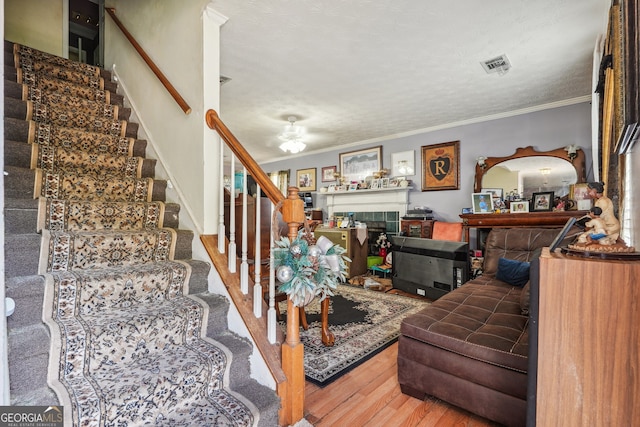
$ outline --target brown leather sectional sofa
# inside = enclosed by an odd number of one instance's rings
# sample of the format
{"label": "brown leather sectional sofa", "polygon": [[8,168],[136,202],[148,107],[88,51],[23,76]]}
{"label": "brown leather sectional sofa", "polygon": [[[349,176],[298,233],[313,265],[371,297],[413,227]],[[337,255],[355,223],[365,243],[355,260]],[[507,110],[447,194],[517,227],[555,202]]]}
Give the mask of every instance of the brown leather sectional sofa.
{"label": "brown leather sectional sofa", "polygon": [[442,297],[420,312],[403,319],[398,354],[398,378],[403,393],[422,399],[426,395],[430,395],[507,426],[522,426],[526,424],[527,401],[527,379],[529,344],[529,283],[522,287],[513,286],[495,278],[500,258],[528,261],[537,256],[541,247],[549,246],[558,233],[559,229],[514,228],[510,229],[493,229],[488,235],[485,248],[484,273]]}

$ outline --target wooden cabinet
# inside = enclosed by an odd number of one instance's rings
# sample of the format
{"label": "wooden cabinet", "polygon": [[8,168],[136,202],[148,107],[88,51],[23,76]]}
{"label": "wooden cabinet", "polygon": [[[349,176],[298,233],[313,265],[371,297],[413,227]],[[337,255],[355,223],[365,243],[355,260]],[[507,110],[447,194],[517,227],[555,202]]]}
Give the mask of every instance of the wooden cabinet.
{"label": "wooden cabinet", "polygon": [[[536,409],[535,418],[537,426],[613,426],[634,425],[640,418],[640,406],[637,399],[640,394],[640,310],[637,305],[640,300],[640,261],[634,260],[625,261],[584,258],[551,253],[546,248],[540,259],[539,282],[537,374]],[[532,294],[535,289],[532,279]]]}
{"label": "wooden cabinet", "polygon": [[412,237],[431,238],[432,234],[432,229],[434,220],[401,220],[401,230],[405,236]]}
{"label": "wooden cabinet", "polygon": [[[352,261],[347,263],[347,272],[346,276],[349,278],[359,275],[365,274],[367,270],[368,239],[366,235],[366,229],[350,228],[331,228],[319,227],[314,230],[314,235],[317,240],[321,236],[325,236],[335,244],[339,245],[346,249],[345,255],[349,257]],[[364,231],[364,236],[361,244],[358,233]]]}

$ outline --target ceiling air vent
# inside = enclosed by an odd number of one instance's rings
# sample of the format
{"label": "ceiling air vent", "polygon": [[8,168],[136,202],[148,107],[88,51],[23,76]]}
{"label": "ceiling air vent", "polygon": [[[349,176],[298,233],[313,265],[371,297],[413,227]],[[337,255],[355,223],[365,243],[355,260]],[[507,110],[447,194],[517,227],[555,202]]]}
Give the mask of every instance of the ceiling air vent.
{"label": "ceiling air vent", "polygon": [[231,78],[226,76],[220,75],[219,82],[219,83],[221,86],[231,80]]}
{"label": "ceiling air vent", "polygon": [[481,62],[481,64],[484,69],[488,74],[493,73],[497,73],[501,75],[506,73],[511,67],[510,62],[505,54],[500,55],[500,56]]}

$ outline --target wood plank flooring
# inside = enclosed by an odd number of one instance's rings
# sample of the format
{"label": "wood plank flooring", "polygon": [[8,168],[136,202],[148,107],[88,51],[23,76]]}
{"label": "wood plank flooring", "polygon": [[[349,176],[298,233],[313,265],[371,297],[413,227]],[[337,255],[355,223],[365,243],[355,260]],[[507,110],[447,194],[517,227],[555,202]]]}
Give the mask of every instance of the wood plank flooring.
{"label": "wood plank flooring", "polygon": [[398,344],[396,343],[322,389],[310,382],[306,382],[305,418],[316,427],[342,426],[355,427],[361,426],[374,427],[411,427],[447,427],[451,426],[468,427],[496,427],[496,424],[434,398],[428,398],[423,401],[401,393],[397,377],[397,358]]}

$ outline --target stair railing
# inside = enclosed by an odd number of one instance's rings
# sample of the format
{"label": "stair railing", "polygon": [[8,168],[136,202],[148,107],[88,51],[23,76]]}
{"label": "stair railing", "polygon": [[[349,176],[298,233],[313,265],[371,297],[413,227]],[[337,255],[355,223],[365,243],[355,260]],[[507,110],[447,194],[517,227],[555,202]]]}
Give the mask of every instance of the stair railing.
{"label": "stair railing", "polygon": [[[227,249],[229,259],[233,258],[234,269],[229,272],[235,272],[236,259],[235,238],[231,233],[235,230],[235,225],[231,225],[235,218],[235,159],[243,165],[242,226],[243,231],[240,267],[240,289],[244,299],[251,298],[248,287],[249,276],[248,272],[246,223],[247,213],[247,172],[257,182],[256,212],[256,236],[254,268],[254,283],[251,319],[244,319],[254,337],[255,329],[265,323],[256,321],[262,316],[263,295],[260,274],[261,255],[260,250],[260,192],[264,192],[272,204],[272,216],[275,206],[279,207],[284,221],[287,225],[288,237],[293,240],[297,237],[299,229],[305,221],[304,203],[298,195],[298,187],[289,187],[286,198],[223,122],[214,110],[208,110],[205,117],[207,125],[218,133],[225,144],[221,144],[220,155],[220,184],[224,186],[224,166],[223,161],[225,145],[232,152],[229,206],[230,235],[229,244],[225,249],[224,202],[224,188],[221,188],[221,201],[217,242],[218,253],[224,253]],[[299,336],[299,311],[288,298],[287,301],[286,339],[281,347],[280,366],[285,378],[280,381],[276,373],[277,393],[281,400],[280,425],[291,425],[303,418],[305,381],[303,357],[304,350]],[[271,250],[269,257],[270,272],[269,279],[268,316],[265,329],[261,332],[271,345],[276,346],[275,283],[273,268],[273,255]],[[202,236],[203,241],[210,252],[211,242],[207,242],[209,236]],[[273,248],[273,233],[270,232],[270,248]],[[239,310],[243,318],[250,314]],[[257,342],[257,346],[264,356],[264,351]],[[244,301],[235,301],[237,306]],[[264,357],[269,365],[269,357]]]}
{"label": "stair railing", "polygon": [[106,11],[131,44],[156,76],[185,113],[187,115],[191,113],[191,108],[173,85],[169,81],[159,68],[140,45],[117,17],[115,14],[115,8],[105,8]]}

